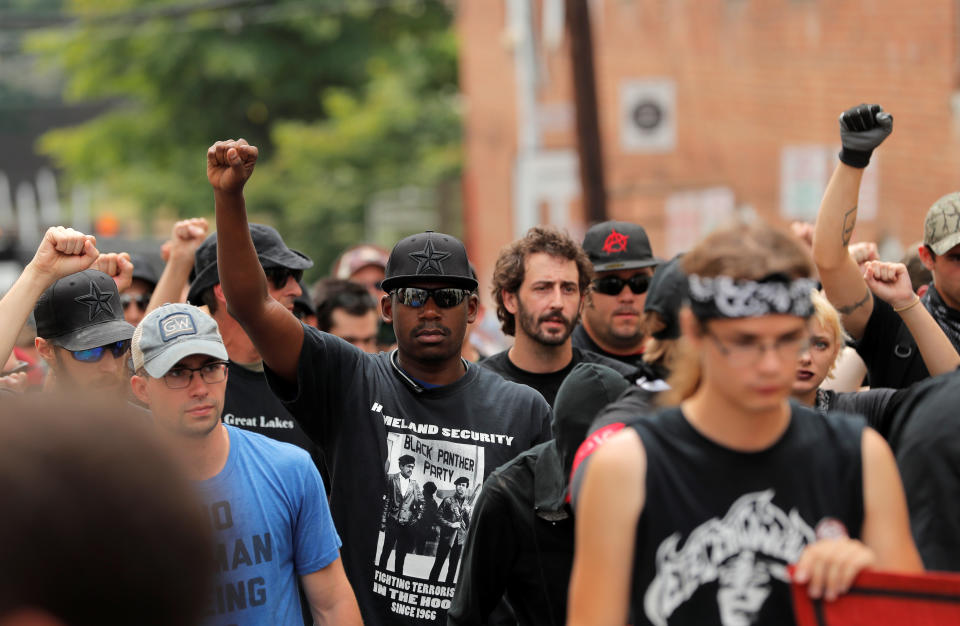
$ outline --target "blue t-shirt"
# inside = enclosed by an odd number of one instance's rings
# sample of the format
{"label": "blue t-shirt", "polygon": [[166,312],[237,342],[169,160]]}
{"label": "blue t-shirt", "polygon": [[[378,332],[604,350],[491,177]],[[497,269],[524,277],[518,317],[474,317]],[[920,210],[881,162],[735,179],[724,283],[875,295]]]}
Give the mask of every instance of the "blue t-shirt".
{"label": "blue t-shirt", "polygon": [[222,472],[210,479],[196,483],[214,535],[216,576],[215,587],[205,617],[204,625],[217,626],[303,625],[296,577],[323,569],[339,557],[340,540],[332,521],[321,478],[308,454],[300,448],[226,425],[231,448]]}

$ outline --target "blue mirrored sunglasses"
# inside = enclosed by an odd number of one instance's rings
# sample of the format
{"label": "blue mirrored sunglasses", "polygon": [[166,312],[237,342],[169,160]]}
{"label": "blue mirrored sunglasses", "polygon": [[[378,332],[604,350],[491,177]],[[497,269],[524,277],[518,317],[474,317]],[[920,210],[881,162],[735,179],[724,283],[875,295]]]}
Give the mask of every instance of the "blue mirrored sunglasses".
{"label": "blue mirrored sunglasses", "polygon": [[124,340],[105,345],[78,351],[70,351],[74,359],[81,362],[92,363],[100,361],[106,352],[108,351],[112,354],[114,358],[119,358],[125,354],[130,348],[130,340]]}

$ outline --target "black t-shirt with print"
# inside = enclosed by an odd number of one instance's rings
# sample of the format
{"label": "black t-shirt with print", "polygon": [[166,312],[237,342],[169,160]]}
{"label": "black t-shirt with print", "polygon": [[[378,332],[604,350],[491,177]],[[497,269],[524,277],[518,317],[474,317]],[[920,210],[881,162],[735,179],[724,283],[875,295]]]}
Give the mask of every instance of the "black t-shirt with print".
{"label": "black t-shirt with print", "polygon": [[865,423],[861,417],[820,413],[793,403],[790,423],[781,437],[768,448],[754,452],[737,451],[718,444],[695,429],[678,408],[670,408],[630,423],[642,440],[646,455],[645,505],[638,523],[632,598],[634,624],[719,624],[735,623],[794,624],[787,565],[796,561],[805,547],[819,538],[843,535],[859,539],[864,516],[861,444]]}
{"label": "black t-shirt with print", "polygon": [[311,456],[323,479],[325,487],[329,492],[329,476],[320,447],[311,440],[284,405],[272,392],[263,373],[249,369],[231,361],[228,367],[228,378],[222,419],[224,423],[246,430],[258,433],[275,440],[295,445],[307,451]]}
{"label": "black t-shirt with print", "polygon": [[552,407],[561,384],[576,364],[583,362],[601,364],[615,370],[632,382],[636,379],[639,374],[636,368],[588,350],[584,350],[574,347],[572,359],[568,365],[562,369],[552,373],[535,373],[519,368],[510,360],[508,355],[509,349],[490,356],[480,361],[480,365],[496,372],[508,380],[529,386],[541,393],[548,403]]}
{"label": "black t-shirt with print", "polygon": [[[512,383],[481,367],[466,364],[466,374],[454,383],[426,390],[400,370],[395,352],[370,355],[331,335],[304,326],[304,342],[299,358],[297,383],[291,385],[265,369],[268,382],[308,433],[323,448],[331,473],[331,512],[343,542],[342,559],[366,624],[444,624],[456,585],[446,583],[448,570],[456,572],[463,545],[448,539],[469,531],[470,513],[484,479],[496,468],[527,449],[550,438],[550,409],[541,396],[530,388]],[[457,532],[439,532],[439,525],[410,532],[385,525],[384,500],[388,474],[398,472],[401,455],[414,458],[413,478],[433,503],[424,502],[424,510],[456,494],[457,485],[467,481]],[[388,550],[385,569],[378,568],[383,544]],[[402,572],[396,571],[399,550],[406,552]]]}

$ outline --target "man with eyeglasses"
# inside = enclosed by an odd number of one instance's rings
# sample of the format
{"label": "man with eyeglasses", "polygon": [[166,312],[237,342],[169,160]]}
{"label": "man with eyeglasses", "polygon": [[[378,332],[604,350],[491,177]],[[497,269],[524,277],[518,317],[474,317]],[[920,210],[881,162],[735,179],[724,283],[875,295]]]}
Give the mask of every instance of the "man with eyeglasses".
{"label": "man with eyeglasses", "polygon": [[633,223],[618,221],[607,221],[593,226],[587,231],[582,244],[593,266],[595,276],[585,297],[581,324],[572,332],[573,345],[579,348],[593,351],[642,369],[644,365],[642,360],[645,336],[642,322],[646,295],[654,270],[660,261],[654,257],[645,229]]}
{"label": "man with eyeglasses", "polygon": [[[391,250],[382,287],[388,293],[381,300],[382,316],[395,330],[398,348],[390,353],[367,354],[335,336],[302,325],[278,303],[270,300],[247,224],[243,188],[253,171],[259,151],[242,140],[216,142],[207,152],[207,174],[214,191],[220,247],[222,288],[233,314],[241,321],[264,358],[266,378],[312,437],[322,445],[331,466],[331,511],[344,540],[343,563],[354,589],[366,624],[444,624],[457,581],[429,581],[436,553],[406,554],[402,573],[396,571],[396,553],[389,555],[382,569],[378,557],[386,541],[381,522],[388,475],[400,472],[400,458],[407,454],[415,459],[411,480],[437,485],[436,498],[454,495],[460,476],[479,486],[492,470],[550,436],[549,407],[539,394],[465,361],[460,352],[467,325],[477,317],[478,303],[464,245],[453,236],[429,231],[404,238]],[[463,506],[472,507],[479,488],[466,497]]]}
{"label": "man with eyeglasses", "polygon": [[495,265],[493,280],[493,294],[497,304],[497,313],[503,333],[516,337],[512,347],[482,360],[481,364],[509,380],[530,386],[540,392],[552,407],[562,381],[577,364],[583,362],[599,363],[617,371],[626,377],[636,378],[636,368],[586,349],[573,346],[570,335],[576,325],[592,273],[590,262],[577,242],[565,234],[551,228],[533,227],[523,237],[503,248]]}
{"label": "man with eyeglasses", "polygon": [[[328,479],[327,469],[319,447],[313,443],[295,419],[270,390],[264,376],[261,356],[244,329],[228,309],[220,282],[217,258],[218,233],[213,233],[196,249],[194,269],[187,297],[188,302],[197,305],[203,304],[217,323],[229,356],[229,373],[223,415],[224,423],[302,447],[309,452],[324,479]],[[313,266],[313,262],[305,255],[288,247],[276,229],[263,224],[250,224],[249,229],[261,267],[268,278],[268,292],[270,297],[289,311],[294,311],[295,299],[303,294],[299,284],[304,270]]]}
{"label": "man with eyeglasses", "polygon": [[135,374],[129,381],[135,396],[149,408],[158,433],[173,444],[171,449],[179,456],[196,487],[213,532],[216,573],[204,624],[271,625],[298,626],[304,623],[297,582],[306,594],[313,620],[322,624],[361,624],[356,602],[342,567],[339,553],[340,541],[331,518],[320,475],[304,450],[221,423],[226,390],[228,354],[214,320],[194,306],[179,303],[163,305],[147,315],[133,335],[132,352]]}

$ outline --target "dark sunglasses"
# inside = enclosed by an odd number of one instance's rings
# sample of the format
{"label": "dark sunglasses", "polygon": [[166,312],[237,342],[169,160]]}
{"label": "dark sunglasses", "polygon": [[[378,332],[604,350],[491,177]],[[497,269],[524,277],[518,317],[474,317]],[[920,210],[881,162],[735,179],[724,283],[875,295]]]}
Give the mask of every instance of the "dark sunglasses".
{"label": "dark sunglasses", "polygon": [[625,280],[617,276],[608,276],[596,279],[592,282],[594,290],[599,293],[613,296],[618,295],[622,292],[624,285],[628,285],[632,293],[637,295],[645,293],[649,287],[651,277],[643,274],[636,274]]}
{"label": "dark sunglasses", "polygon": [[471,292],[465,289],[447,287],[443,288],[427,289],[421,288],[407,287],[397,289],[392,292],[401,304],[416,308],[424,307],[429,297],[433,299],[437,306],[441,308],[450,308],[459,305]]}
{"label": "dark sunglasses", "polygon": [[119,358],[125,354],[130,348],[130,340],[124,340],[109,344],[88,349],[76,351],[70,351],[74,359],[81,362],[90,363],[99,362],[108,350],[115,358]]}
{"label": "dark sunglasses", "polygon": [[282,289],[287,283],[290,277],[299,282],[302,278],[303,274],[303,270],[297,270],[279,267],[272,267],[270,268],[264,268],[264,272],[267,278],[273,285],[277,289]]}
{"label": "dark sunglasses", "polygon": [[145,311],[147,308],[152,294],[146,293],[135,296],[127,294],[121,294],[120,299],[123,309],[126,310],[132,304],[136,304],[141,310]]}

